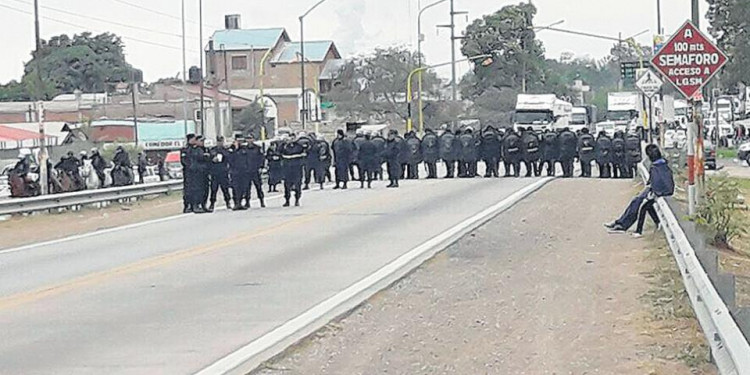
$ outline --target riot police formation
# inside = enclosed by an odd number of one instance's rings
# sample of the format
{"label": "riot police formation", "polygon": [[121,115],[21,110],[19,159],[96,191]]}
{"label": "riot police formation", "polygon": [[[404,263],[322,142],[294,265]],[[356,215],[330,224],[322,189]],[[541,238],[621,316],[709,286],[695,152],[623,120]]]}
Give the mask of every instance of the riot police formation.
{"label": "riot police formation", "polygon": [[477,176],[478,147],[480,140],[475,135],[472,127],[467,127],[462,134],[458,137],[459,143],[460,156],[459,159],[459,177],[464,178],[473,178]]}
{"label": "riot police formation", "polygon": [[564,128],[559,135],[559,156],[564,178],[568,178],[573,177],[574,165],[574,161],[577,155],[578,136],[567,128]]}
{"label": "riot police formation", "polygon": [[642,158],[641,151],[641,139],[639,135],[634,134],[630,134],[626,137],[625,144],[626,151],[625,164],[625,178],[631,178],[635,176],[637,169],[637,165],[641,162]]}
{"label": "riot police formation", "polygon": [[595,155],[596,162],[598,166],[600,178],[610,178],[612,175],[612,140],[605,131],[600,132],[596,141]]}
{"label": "riot police formation", "polygon": [[502,153],[505,170],[505,177],[511,177],[509,176],[520,177],[520,163],[522,159],[521,144],[521,138],[513,129],[509,129],[504,136],[502,146]]}
{"label": "riot police formation", "polygon": [[440,156],[444,163],[447,171],[445,178],[454,178],[457,159],[457,140],[451,129],[446,129],[439,139],[439,144]]}
{"label": "riot police formation", "polygon": [[612,177],[617,178],[624,178],[628,175],[625,173],[626,161],[626,148],[625,144],[624,133],[619,131],[614,134],[614,137],[611,143],[612,147],[611,155],[612,173]]}
{"label": "riot police formation", "polygon": [[526,177],[530,177],[533,175],[538,177],[541,173],[539,165],[540,155],[540,142],[538,137],[534,132],[532,128],[528,128],[522,135],[522,158],[524,162],[526,170]]}
{"label": "riot police formation", "polygon": [[542,155],[540,170],[546,169],[547,173],[547,176],[555,176],[556,163],[559,158],[559,141],[556,133],[551,130],[547,130],[542,135],[541,143]]}
{"label": "riot police formation", "polygon": [[282,162],[284,173],[284,196],[285,200],[284,207],[289,207],[292,191],[295,197],[295,206],[299,206],[302,193],[303,163],[307,155],[307,150],[304,145],[297,140],[295,134],[291,133],[285,140],[281,148]]}
{"label": "riot police formation", "polygon": [[416,133],[412,131],[406,134],[405,142],[408,149],[407,165],[406,172],[406,178],[411,180],[415,179],[419,179],[419,165],[422,161],[421,144],[421,140],[417,137]]}

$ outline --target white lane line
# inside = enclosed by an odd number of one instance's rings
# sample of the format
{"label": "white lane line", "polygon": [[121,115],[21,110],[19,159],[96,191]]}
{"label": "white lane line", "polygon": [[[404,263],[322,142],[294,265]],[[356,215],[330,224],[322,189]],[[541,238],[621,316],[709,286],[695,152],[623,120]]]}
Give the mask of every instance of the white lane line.
{"label": "white lane line", "polygon": [[375,272],[301,314],[196,373],[195,375],[208,375],[245,374],[255,369],[264,362],[283,352],[287,348],[316,331],[335,318],[349,311],[409,273],[468,233],[484,224],[542,187],[555,178],[544,178],[517,191],[501,201],[423,243]]}
{"label": "white lane line", "polygon": [[[176,220],[178,219],[191,217],[195,214],[182,214],[130,224],[122,226],[95,231],[43,242],[25,245],[18,247],[4,250],[0,250],[0,255],[18,252],[32,249],[40,247],[44,247],[91,237],[103,235],[160,223]],[[276,200],[283,198],[283,194],[270,196],[266,199],[266,202]],[[251,204],[259,205],[259,200],[251,200]],[[225,211],[227,207],[220,207],[214,211]]]}

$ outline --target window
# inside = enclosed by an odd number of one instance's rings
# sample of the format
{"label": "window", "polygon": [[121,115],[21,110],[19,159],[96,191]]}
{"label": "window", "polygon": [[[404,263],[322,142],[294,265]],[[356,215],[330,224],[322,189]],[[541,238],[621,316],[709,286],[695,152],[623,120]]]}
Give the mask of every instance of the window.
{"label": "window", "polygon": [[247,62],[247,56],[232,56],[232,60],[231,61],[232,65],[232,70],[246,70],[248,69]]}

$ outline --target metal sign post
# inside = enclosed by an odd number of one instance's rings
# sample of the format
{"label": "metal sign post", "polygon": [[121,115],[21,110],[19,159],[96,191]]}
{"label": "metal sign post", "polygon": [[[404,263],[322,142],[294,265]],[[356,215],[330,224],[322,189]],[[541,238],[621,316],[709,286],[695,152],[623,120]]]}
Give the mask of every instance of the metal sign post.
{"label": "metal sign post", "polygon": [[657,75],[650,70],[646,70],[641,76],[636,83],[636,87],[644,96],[648,101],[647,121],[646,125],[648,129],[648,142],[653,144],[653,97],[660,92],[663,82]]}
{"label": "metal sign post", "polygon": [[703,148],[700,111],[702,98],[701,90],[727,62],[727,56],[713,43],[691,22],[687,21],[672,37],[653,58],[651,63],[670,83],[692,103],[694,123],[688,128],[688,198],[689,214],[694,215],[696,211],[697,196],[695,184],[696,176],[702,179],[703,163]]}

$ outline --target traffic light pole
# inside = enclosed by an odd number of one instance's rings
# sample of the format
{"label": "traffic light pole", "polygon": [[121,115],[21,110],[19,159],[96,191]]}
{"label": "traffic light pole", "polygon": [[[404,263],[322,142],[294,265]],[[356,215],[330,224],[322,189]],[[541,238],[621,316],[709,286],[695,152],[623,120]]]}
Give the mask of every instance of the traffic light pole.
{"label": "traffic light pole", "polygon": [[[701,131],[700,115],[701,105],[700,101],[690,98],[691,108],[692,106],[693,121],[688,127],[688,148],[687,152],[688,170],[688,213],[691,217],[696,214],[699,192],[698,188],[696,185],[696,179],[702,180],[703,160],[702,156],[703,152],[702,129]],[[692,20],[696,27],[699,28],[700,19],[699,0],[691,0]]]}

